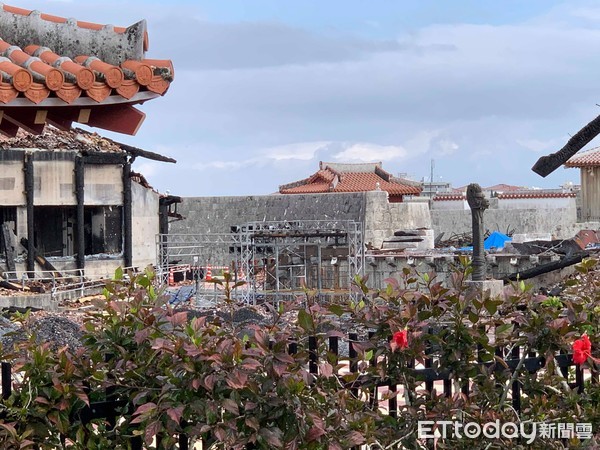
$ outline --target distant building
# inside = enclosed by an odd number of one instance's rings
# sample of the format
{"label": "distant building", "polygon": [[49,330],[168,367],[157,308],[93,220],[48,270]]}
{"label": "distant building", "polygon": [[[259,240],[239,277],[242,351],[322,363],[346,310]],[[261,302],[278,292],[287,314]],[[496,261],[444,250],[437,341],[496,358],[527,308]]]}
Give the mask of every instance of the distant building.
{"label": "distant building", "polygon": [[284,194],[304,194],[327,193],[358,192],[375,191],[380,190],[388,193],[388,199],[390,203],[397,203],[402,202],[405,196],[420,196],[422,189],[420,183],[396,177],[384,170],[381,162],[353,164],[347,163],[334,163],[320,162],[319,170],[308,178],[280,186],[279,193]]}
{"label": "distant building", "polygon": [[421,186],[422,184],[422,189],[421,196],[426,197],[432,198],[438,194],[450,193],[453,191],[451,183],[447,182],[439,181],[430,182],[422,181]]}
{"label": "distant building", "polygon": [[581,179],[581,221],[585,222],[590,221],[600,221],[600,147],[596,147],[588,151],[576,154],[565,163],[565,167],[570,168],[579,168]]}
{"label": "distant building", "polygon": [[[486,187],[482,187],[482,190],[488,198],[496,197],[500,194],[510,193],[512,192],[529,191],[529,188],[522,186],[511,185],[503,183],[490,186]],[[466,193],[467,186],[462,186],[454,189],[455,192],[459,192]]]}

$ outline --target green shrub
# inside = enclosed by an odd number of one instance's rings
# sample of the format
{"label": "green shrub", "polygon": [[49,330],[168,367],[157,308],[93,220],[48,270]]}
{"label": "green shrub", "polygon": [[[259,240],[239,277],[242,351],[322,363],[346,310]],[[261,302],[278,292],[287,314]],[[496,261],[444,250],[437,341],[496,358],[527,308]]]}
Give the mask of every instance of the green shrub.
{"label": "green shrub", "polygon": [[[424,448],[432,443],[417,438],[419,420],[455,420],[479,422],[588,422],[598,429],[600,386],[587,381],[583,394],[570,389],[574,368],[568,380],[559,369],[557,355],[570,353],[573,342],[587,332],[595,349],[598,333],[599,295],[593,274],[595,261],[587,260],[578,266],[582,289],[557,299],[534,295],[522,281],[508,288],[504,299],[485,299],[462,286],[471,269],[465,260],[455,273],[455,288],[442,287],[433,274],[419,277],[407,270],[381,290],[370,290],[363,279],[356,280],[360,301],[323,306],[308,300],[269,307],[269,323],[238,325],[227,319],[233,315],[192,317],[185,311],[171,308],[153,285],[153,273],[129,274],[127,281],[120,270],[105,291],[105,298],[86,319],[82,348],[56,350],[37,344],[34,336],[3,352],[3,360],[10,361],[19,377],[11,396],[0,403],[0,446],[7,449],[20,448],[127,449],[136,436],[149,448],[172,448],[181,433],[203,441],[205,448],[346,449],[368,443],[374,448]],[[515,448],[522,443],[510,439],[470,441],[440,438],[436,448]],[[429,360],[433,371],[447,373],[454,388],[451,396],[445,396],[438,386],[427,391],[422,371],[414,367]],[[395,416],[380,409],[386,395],[374,397],[377,384],[393,385],[403,392]],[[359,337],[352,347],[358,356],[335,355],[328,346],[329,338],[346,336],[351,331]],[[536,440],[540,448],[594,448],[594,438],[582,442],[554,439]],[[230,297],[237,285],[225,274],[223,306],[232,312],[237,306]],[[90,405],[113,401],[109,417],[90,418]],[[542,371],[530,373],[528,359],[530,352],[544,357]],[[522,391],[520,410],[515,410],[509,390],[517,381]],[[514,372],[505,365],[508,359],[518,359]],[[582,367],[595,368],[595,360],[590,356]],[[27,331],[30,317],[19,317]],[[306,370],[315,363],[319,373]],[[158,435],[160,444],[152,444]]]}

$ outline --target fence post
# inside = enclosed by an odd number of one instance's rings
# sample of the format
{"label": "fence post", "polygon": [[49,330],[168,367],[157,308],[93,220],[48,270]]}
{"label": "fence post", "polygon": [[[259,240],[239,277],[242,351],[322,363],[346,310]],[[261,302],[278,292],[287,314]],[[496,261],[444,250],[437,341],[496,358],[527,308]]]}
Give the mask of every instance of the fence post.
{"label": "fence post", "polygon": [[2,399],[5,400],[9,398],[11,394],[12,387],[11,370],[11,364],[7,362],[1,362],[1,372],[2,394]]}
{"label": "fence post", "polygon": [[317,338],[314,336],[310,336],[308,344],[309,346],[309,372],[312,374],[318,374],[318,367],[317,342]]}
{"label": "fence post", "polygon": [[84,273],[83,269],[79,269],[80,280],[81,286],[81,294],[82,298],[85,294],[84,291]]}

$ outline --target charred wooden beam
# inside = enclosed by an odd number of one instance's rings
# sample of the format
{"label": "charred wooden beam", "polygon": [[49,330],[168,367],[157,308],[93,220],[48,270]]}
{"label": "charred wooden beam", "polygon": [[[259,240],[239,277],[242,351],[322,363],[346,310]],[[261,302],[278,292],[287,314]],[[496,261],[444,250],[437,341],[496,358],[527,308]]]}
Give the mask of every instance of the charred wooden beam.
{"label": "charred wooden beam", "polygon": [[6,260],[7,268],[9,272],[12,272],[10,279],[14,277],[14,273],[16,270],[15,257],[15,249],[12,244],[12,232],[9,227],[9,223],[3,222],[2,227],[4,250]]}
{"label": "charred wooden beam", "polygon": [[164,162],[174,163],[178,162],[175,159],[153,152],[145,150],[125,144],[114,142],[121,147],[121,149],[133,156],[138,157],[136,156],[142,157],[153,160]]}
{"label": "charred wooden beam", "polygon": [[600,133],[600,115],[585,126],[568,140],[567,144],[557,152],[539,158],[531,169],[543,177],[545,177],[562,165],[580,150]]}
{"label": "charred wooden beam", "polygon": [[125,267],[129,267],[133,266],[133,259],[132,252],[133,254],[132,223],[132,191],[131,168],[131,162],[126,162],[123,166],[123,176],[122,174],[123,192],[124,234],[124,248],[123,252],[124,258],[124,263]]}
{"label": "charred wooden beam", "polygon": [[537,266],[533,268],[514,273],[502,279],[506,282],[529,279],[549,272],[567,267],[581,262],[585,258],[589,256],[589,252],[583,252],[572,256],[566,257],[560,260]]}
{"label": "charred wooden beam", "polygon": [[78,156],[75,160],[75,194],[77,203],[76,208],[76,227],[77,250],[76,263],[78,269],[85,269],[85,238],[84,223],[85,219],[84,212],[84,190],[85,186],[84,175],[84,157]]}
{"label": "charred wooden beam", "polygon": [[21,245],[29,248],[30,244],[32,248],[32,253],[34,257],[34,261],[38,263],[43,270],[47,271],[52,273],[54,277],[58,278],[62,278],[62,274],[42,255],[40,255],[37,249],[32,243],[30,239],[25,238],[21,238]]}
{"label": "charred wooden beam", "polygon": [[169,230],[168,224],[169,214],[169,205],[160,199],[159,206],[159,234],[168,234]]}
{"label": "charred wooden beam", "polygon": [[34,168],[32,155],[25,154],[24,166],[25,174],[25,187],[26,199],[27,221],[27,272],[35,272],[35,260],[34,237]]}
{"label": "charred wooden beam", "polygon": [[5,280],[0,280],[0,287],[7,289],[15,290],[20,291],[30,291],[30,288],[19,283]]}
{"label": "charred wooden beam", "polygon": [[114,153],[98,152],[82,152],[85,164],[90,165],[94,164],[97,165],[101,165],[105,164],[109,165],[118,164],[126,164],[127,158],[125,154]]}

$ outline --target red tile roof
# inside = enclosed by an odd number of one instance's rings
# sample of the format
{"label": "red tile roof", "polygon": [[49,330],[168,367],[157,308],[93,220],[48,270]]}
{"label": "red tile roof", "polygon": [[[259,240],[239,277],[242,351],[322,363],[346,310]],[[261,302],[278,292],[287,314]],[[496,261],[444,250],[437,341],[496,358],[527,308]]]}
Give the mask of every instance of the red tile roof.
{"label": "red tile roof", "polygon": [[145,52],[149,46],[145,20],[126,28],[109,26],[63,18],[0,4],[0,133],[13,137],[19,128],[38,135],[48,122],[62,129],[69,129],[73,121],[122,133],[135,134],[145,116],[132,106],[165,94],[174,76],[173,66],[170,60],[145,59]]}
{"label": "red tile roof", "polygon": [[[500,191],[504,192],[509,191],[519,191],[525,189],[521,186],[518,186],[501,183],[502,184],[497,184],[492,186],[486,187],[482,187],[482,191]],[[467,188],[467,185],[461,187],[455,188],[454,191],[461,192],[466,192]]]}
{"label": "red tile roof", "polygon": [[565,167],[574,168],[583,168],[600,166],[600,147],[596,147],[587,151],[577,154],[572,157],[565,163]]}
{"label": "red tile roof", "polygon": [[466,201],[466,195],[462,194],[438,194],[433,197],[432,201]]}
{"label": "red tile roof", "polygon": [[381,163],[365,164],[348,164],[326,163],[321,162],[319,171],[306,179],[280,186],[279,190],[280,194],[294,194],[340,192],[360,192],[378,190],[387,191],[391,196],[416,195],[420,194],[421,188],[414,183],[394,177],[381,168]]}
{"label": "red tile roof", "polygon": [[502,192],[511,191],[516,191],[523,190],[523,186],[507,185],[509,184],[500,183],[502,184],[498,184],[491,186],[483,188],[481,189],[488,191],[504,191]]}
{"label": "red tile roof", "polygon": [[496,198],[505,200],[508,199],[518,199],[541,198],[574,198],[578,195],[574,192],[548,192],[532,190],[525,192],[517,192],[498,194]]}

